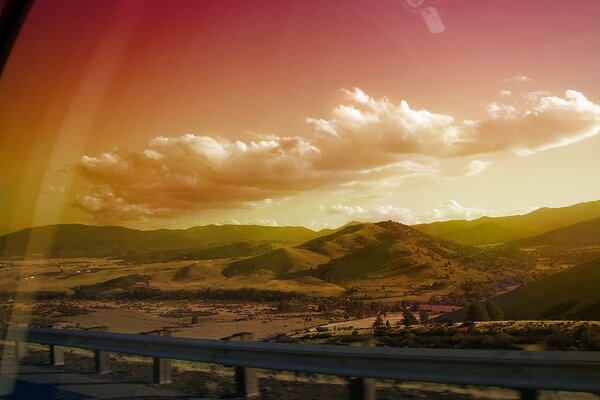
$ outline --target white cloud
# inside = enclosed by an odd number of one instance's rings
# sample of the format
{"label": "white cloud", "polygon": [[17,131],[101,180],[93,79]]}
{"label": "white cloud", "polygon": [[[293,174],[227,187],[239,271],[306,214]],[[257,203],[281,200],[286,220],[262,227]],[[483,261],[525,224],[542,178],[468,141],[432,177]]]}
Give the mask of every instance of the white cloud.
{"label": "white cloud", "polygon": [[336,204],[328,207],[323,205],[319,207],[320,210],[329,214],[339,214],[344,215],[349,218],[367,222],[376,222],[384,220],[392,220],[409,225],[449,220],[471,220],[486,216],[495,217],[499,216],[524,214],[535,210],[535,208],[528,208],[512,210],[492,210],[481,207],[467,207],[463,206],[454,200],[449,200],[437,206],[421,213],[416,213],[408,208],[391,205],[384,205],[367,208],[355,205],[348,205]]}
{"label": "white cloud", "polygon": [[[395,106],[388,98],[374,99],[358,88],[342,91],[348,102],[334,108],[329,119],[306,119],[314,131],[313,137],[258,135],[247,141],[188,134],[177,137],[155,137],[144,149],[137,151],[119,150],[94,156],[83,156],[79,165],[80,175],[89,183],[89,190],[77,197],[77,206],[102,220],[146,218],[183,214],[209,208],[230,207],[269,207],[297,193],[330,188],[358,189],[362,186],[388,191],[410,178],[461,178],[473,176],[489,167],[489,162],[474,158],[465,165],[465,156],[512,149],[519,156],[571,144],[598,134],[600,123],[600,106],[587,99],[582,93],[569,89],[562,98],[541,92],[534,92],[524,95],[524,105],[493,103],[486,107],[487,117],[480,120],[457,121],[451,116],[413,108],[404,100]],[[464,166],[462,171],[457,173],[446,162],[449,158],[458,159]],[[397,212],[386,209],[380,212]]]}
{"label": "white cloud", "polygon": [[494,216],[498,214],[498,211],[491,210],[487,210],[481,207],[464,207],[454,200],[449,200],[428,212],[424,215],[423,219],[429,221],[438,221],[458,219],[464,219],[469,220],[478,218],[484,216]]}
{"label": "white cloud", "polygon": [[511,80],[515,82],[520,83],[530,82],[531,80],[531,78],[526,75],[515,75],[509,79],[505,79],[504,81],[508,81]]}
{"label": "white cloud", "polygon": [[487,161],[477,160],[472,160],[468,165],[465,173],[464,176],[467,177],[475,175],[485,170],[491,163]]}
{"label": "white cloud", "polygon": [[507,97],[512,95],[512,92],[510,90],[504,89],[499,92],[499,95],[503,97]]}
{"label": "white cloud", "polygon": [[349,217],[356,215],[362,215],[367,211],[359,206],[350,206],[339,204],[335,204],[328,207],[322,205],[318,208],[323,211],[327,211],[333,214],[338,214],[345,215]]}
{"label": "white cloud", "polygon": [[277,220],[273,219],[261,219],[258,221],[258,225],[268,226],[272,226],[274,227],[278,226],[278,224]]}
{"label": "white cloud", "polygon": [[322,152],[315,165],[321,169],[353,168],[370,169],[397,162],[399,157],[406,159],[417,154],[441,158],[453,156],[475,154],[511,149],[523,155],[522,148],[533,152],[566,145],[597,134],[600,127],[600,107],[586,98],[582,93],[572,90],[566,91],[563,98],[540,92],[532,92],[524,95],[524,104],[519,105],[494,102],[485,107],[488,117],[480,120],[456,121],[452,116],[413,109],[404,100],[395,106],[385,97],[378,100],[368,96],[359,88],[343,92],[350,103],[333,108],[331,119],[307,119],[313,126],[317,136],[314,141]]}
{"label": "white cloud", "polygon": [[567,90],[563,97],[551,96],[537,92],[525,95],[526,107],[492,105],[488,107],[489,119],[480,121],[477,127],[477,143],[474,147],[482,152],[498,150],[509,148],[519,155],[525,155],[553,148],[565,146],[593,136],[598,134],[600,129],[600,106],[587,99],[582,93],[572,90]]}

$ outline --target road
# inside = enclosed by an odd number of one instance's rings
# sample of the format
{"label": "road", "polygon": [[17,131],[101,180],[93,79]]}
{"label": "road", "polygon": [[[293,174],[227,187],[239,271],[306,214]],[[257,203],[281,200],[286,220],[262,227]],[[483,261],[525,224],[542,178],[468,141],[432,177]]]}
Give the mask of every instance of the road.
{"label": "road", "polygon": [[148,400],[169,399],[198,399],[198,397],[184,395],[172,392],[144,383],[129,383],[113,382],[89,375],[64,373],[56,368],[10,364],[3,364],[0,379],[0,398],[8,400],[17,399],[21,400],[42,399],[81,400],[92,399],[144,399]]}

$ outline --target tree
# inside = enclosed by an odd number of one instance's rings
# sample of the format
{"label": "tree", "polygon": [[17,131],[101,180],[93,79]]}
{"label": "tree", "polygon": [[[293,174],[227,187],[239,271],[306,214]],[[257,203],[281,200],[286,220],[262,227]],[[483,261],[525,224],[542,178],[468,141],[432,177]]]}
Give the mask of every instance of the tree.
{"label": "tree", "polygon": [[403,312],[403,322],[406,327],[408,327],[412,325],[418,325],[419,321],[409,309],[405,309]]}
{"label": "tree", "polygon": [[407,309],[409,307],[410,303],[406,300],[404,300],[406,299],[402,300],[400,304],[402,309],[403,310]]}
{"label": "tree", "polygon": [[375,330],[382,328],[385,326],[383,319],[381,316],[382,315],[377,315],[377,316],[373,324],[372,323],[372,328]]}
{"label": "tree", "polygon": [[289,312],[291,309],[291,307],[288,301],[284,300],[283,300],[279,302],[278,307],[278,311],[283,312]]}
{"label": "tree", "polygon": [[373,335],[376,336],[384,336],[386,332],[386,326],[381,315],[377,315],[376,319],[372,325],[373,331]]}
{"label": "tree", "polygon": [[411,306],[411,310],[416,312],[419,311],[420,307],[420,303],[418,301],[414,301]]}
{"label": "tree", "polygon": [[490,319],[486,309],[482,302],[478,302],[470,304],[467,311],[467,315],[465,319],[467,321],[487,321]]}
{"label": "tree", "polygon": [[485,304],[485,308],[489,317],[489,319],[495,321],[504,319],[504,311],[492,300],[488,299]]}

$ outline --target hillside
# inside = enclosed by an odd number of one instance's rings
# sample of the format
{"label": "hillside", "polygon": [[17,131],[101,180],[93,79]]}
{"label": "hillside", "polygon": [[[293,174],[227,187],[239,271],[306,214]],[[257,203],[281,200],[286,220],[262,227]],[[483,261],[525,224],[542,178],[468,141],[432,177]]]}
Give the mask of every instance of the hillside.
{"label": "hillside", "polygon": [[317,253],[301,249],[289,248],[278,248],[264,254],[254,257],[233,262],[223,270],[223,276],[230,277],[237,275],[248,275],[259,272],[272,274],[274,278],[282,279],[287,278],[299,277],[305,272],[315,268],[319,265],[328,261],[327,257]]}
{"label": "hillside", "polygon": [[600,218],[582,222],[563,228],[558,229],[536,236],[518,240],[507,243],[506,246],[519,247],[525,247],[548,246],[555,247],[576,248],[586,246],[596,246],[600,245]]}
{"label": "hillside", "polygon": [[514,319],[567,319],[600,320],[600,264],[600,259],[595,260],[533,282],[494,298],[498,304],[505,312],[507,318]]}
{"label": "hillside", "polygon": [[541,208],[528,214],[502,217],[484,217],[469,221],[463,220],[444,221],[412,226],[421,232],[448,240],[452,240],[460,243],[474,245],[488,245],[501,243],[538,235],[557,229],[600,217],[600,200],[580,203],[571,206],[559,208]]}
{"label": "hillside", "polygon": [[362,280],[378,280],[385,283],[386,279],[402,277],[415,284],[431,283],[435,280],[455,278],[460,280],[466,269],[471,269],[470,273],[477,276],[481,273],[474,269],[485,267],[485,262],[477,258],[479,253],[476,249],[437,239],[404,225],[391,221],[375,223],[367,223],[349,226],[334,233],[314,239],[290,249],[277,249],[261,255],[233,262],[223,271],[224,276],[272,274],[279,278],[295,278],[309,276],[328,282],[338,283]]}
{"label": "hillside", "polygon": [[[291,245],[303,242],[318,236],[320,234],[304,227],[273,227],[250,225],[212,225],[195,227],[184,230],[170,230],[166,229],[143,231],[114,226],[90,226],[78,224],[54,225],[27,229],[5,235],[0,238],[0,254],[6,257],[18,256],[26,253],[33,255],[48,257],[130,257],[150,254],[160,259],[162,253],[172,256],[187,256],[185,251],[208,257],[228,257],[252,254],[254,245],[231,245],[237,242],[264,243],[271,243],[283,245]],[[256,251],[266,251],[265,246],[256,246]]]}

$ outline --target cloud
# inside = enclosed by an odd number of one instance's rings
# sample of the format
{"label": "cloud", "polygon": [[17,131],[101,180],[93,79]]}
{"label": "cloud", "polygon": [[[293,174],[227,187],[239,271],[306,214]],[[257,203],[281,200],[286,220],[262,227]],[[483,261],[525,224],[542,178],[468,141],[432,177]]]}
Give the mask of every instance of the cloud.
{"label": "cloud", "polygon": [[483,216],[496,216],[501,212],[494,210],[487,210],[481,207],[464,207],[454,200],[449,200],[427,212],[422,218],[426,221],[438,221],[458,219],[463,219],[470,220],[482,217]]}
{"label": "cloud", "polygon": [[538,93],[530,93],[524,97],[526,106],[522,109],[516,106],[492,103],[487,109],[489,118],[478,122],[476,126],[476,141],[468,152],[478,151],[484,152],[510,149],[517,154],[525,155],[571,144],[598,134],[600,129],[600,106],[590,101],[580,92],[573,90],[567,90],[563,97],[551,96]]}
{"label": "cloud", "polygon": [[525,95],[523,104],[490,103],[485,107],[488,117],[478,120],[456,121],[454,117],[411,108],[405,100],[394,106],[387,98],[374,99],[358,88],[342,91],[350,103],[334,108],[330,119],[307,119],[308,124],[312,124],[317,136],[315,140],[322,153],[315,165],[319,169],[353,168],[372,168],[397,161],[400,156],[426,155],[441,158],[485,153],[504,150],[511,150],[520,155],[566,145],[596,135],[600,126],[600,107],[586,98],[582,93],[572,90],[566,91],[563,98],[540,92],[532,92]]}
{"label": "cloud", "polygon": [[513,82],[521,83],[530,82],[532,79],[526,75],[515,75],[510,78],[504,79],[505,82],[510,81],[515,81]]}
{"label": "cloud", "polygon": [[467,177],[475,175],[485,170],[491,163],[487,161],[476,160],[472,160],[468,165],[465,173],[463,176]]}
{"label": "cloud", "polygon": [[499,95],[503,97],[507,97],[512,95],[512,92],[510,90],[504,89],[499,92]]}
{"label": "cloud", "polygon": [[336,204],[328,206],[321,205],[319,209],[324,212],[331,214],[343,215],[351,219],[356,219],[362,221],[376,222],[384,220],[394,220],[409,225],[428,223],[434,221],[457,220],[471,220],[486,216],[494,217],[499,216],[524,214],[535,210],[535,208],[527,208],[512,210],[492,210],[481,207],[467,207],[463,206],[454,200],[448,200],[438,206],[417,214],[408,208],[391,205],[383,205],[369,208],[365,208],[355,205],[348,205]]}
{"label": "cloud", "polygon": [[332,110],[331,119],[321,119],[307,118],[307,122],[313,126],[319,146],[327,156],[319,159],[316,166],[321,169],[336,169],[340,167],[370,168],[399,160],[397,155],[422,154],[439,156],[448,154],[465,142],[471,140],[451,116],[433,113],[424,109],[420,110],[412,109],[404,99],[399,105],[392,104],[387,98],[375,99],[367,95],[360,88],[342,91],[350,104],[339,105]]}
{"label": "cloud", "polygon": [[339,214],[351,217],[355,215],[362,215],[366,213],[366,210],[359,206],[350,206],[339,204],[335,204],[328,207],[322,205],[318,207],[322,211],[327,211],[332,214]]}
{"label": "cloud", "polygon": [[148,148],[138,152],[122,150],[103,154],[97,157],[83,156],[79,166],[79,172],[91,185],[90,191],[77,197],[80,208],[102,219],[131,219],[154,216],[164,216],[196,209],[238,205],[248,202],[248,206],[263,207],[283,193],[307,190],[328,180],[326,174],[312,173],[312,164],[321,151],[308,141],[298,137],[284,137],[266,136],[255,141],[245,142],[188,134],[178,137],[157,137],[150,142]]}
{"label": "cloud", "polygon": [[[395,106],[388,98],[374,99],[358,88],[342,91],[347,101],[332,110],[329,118],[308,118],[307,122],[313,131],[312,137],[259,135],[245,141],[191,134],[174,137],[159,136],[151,140],[145,148],[138,150],[121,149],[95,156],[83,156],[78,166],[79,173],[87,184],[87,190],[77,195],[76,206],[103,221],[174,216],[205,209],[231,207],[260,208],[269,207],[298,193],[330,188],[358,189],[371,186],[387,191],[412,178],[466,178],[482,172],[490,163],[479,158],[486,153],[507,150],[523,155],[568,145],[597,134],[600,126],[600,107],[586,98],[582,93],[569,89],[562,98],[540,92],[531,92],[524,96],[523,105],[493,103],[486,106],[487,117],[482,119],[457,121],[451,116],[413,108],[404,100]],[[448,163],[449,158],[464,164],[460,172],[455,171],[457,162]]]}

